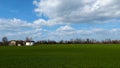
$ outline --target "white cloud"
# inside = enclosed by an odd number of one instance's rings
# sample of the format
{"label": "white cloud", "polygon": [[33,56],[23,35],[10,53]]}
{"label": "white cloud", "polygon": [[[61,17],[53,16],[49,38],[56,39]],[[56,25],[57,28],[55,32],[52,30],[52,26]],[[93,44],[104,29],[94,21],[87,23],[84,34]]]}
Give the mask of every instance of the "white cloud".
{"label": "white cloud", "polygon": [[40,35],[42,32],[43,31],[41,27],[39,26],[41,25],[37,25],[34,23],[29,23],[29,22],[14,18],[12,19],[4,19],[0,18],[0,35],[1,33],[0,37],[6,36],[11,38],[12,39],[22,39],[28,36],[32,37],[36,37],[36,35]]}
{"label": "white cloud", "polygon": [[49,30],[43,29],[39,26],[43,26],[38,24],[40,23],[44,23],[44,19],[43,22],[41,19],[39,22],[29,23],[25,21],[19,19],[13,18],[15,19],[0,19],[0,29],[1,27],[0,31],[1,35],[0,37],[6,36],[10,39],[22,39],[24,40],[28,35],[28,37],[32,37],[35,40],[45,40],[49,39],[56,40],[63,40],[61,39],[65,40],[79,38],[88,38],[103,39],[109,38],[114,39],[119,39],[120,37],[117,36],[120,35],[120,29],[118,28],[107,29],[101,28],[96,28],[88,29],[90,28],[82,29],[76,29],[74,26],[74,29],[71,25],[67,25],[61,26],[55,30]]}
{"label": "white cloud", "polygon": [[21,38],[25,37],[23,38],[28,37],[33,37],[33,38],[37,36],[38,37],[41,35],[44,30],[40,28],[41,29],[35,29],[24,31],[25,30],[18,32],[13,33],[11,32],[7,33],[6,36],[11,37],[15,38],[14,37],[17,39],[17,38]]}
{"label": "white cloud", "polygon": [[[120,0],[34,0],[33,4],[37,6],[36,7],[35,11],[40,17],[40,19],[38,19],[31,23],[29,22],[14,18],[15,19],[0,19],[0,34],[2,34],[0,37],[6,35],[4,36],[9,36],[12,38],[22,38],[28,36],[30,36],[41,39],[52,39],[56,40],[56,39],[60,40],[63,39],[80,38],[94,38],[96,39],[114,38],[118,39],[120,34],[120,29],[116,27],[115,27],[117,25],[112,23],[118,22],[119,23],[120,23],[120,19],[119,21],[120,15]],[[107,23],[111,23],[114,25],[115,25],[114,27],[108,25],[108,27],[105,27],[105,25],[103,25],[104,28],[101,26],[97,28],[95,28],[89,29],[86,25],[85,27],[81,25],[80,27],[82,28],[83,27],[87,29],[78,29],[78,28],[74,26],[74,29],[71,25],[70,27],[71,23]],[[46,30],[42,29],[42,26],[53,26],[53,25],[57,25],[61,26],[59,28],[55,30],[56,26],[55,28],[53,27],[53,30],[51,29]],[[49,19],[47,20],[46,20],[43,18],[41,20],[41,17],[46,17]],[[91,25],[91,24],[89,26],[93,27]],[[70,25],[67,24],[70,23]],[[97,27],[99,24],[96,26]]]}
{"label": "white cloud", "polygon": [[56,30],[58,31],[73,31],[75,29],[70,26],[66,25],[67,26],[61,26],[61,27]]}
{"label": "white cloud", "polygon": [[62,23],[56,23],[59,22],[58,20],[54,19],[46,21],[47,20],[41,19],[37,19],[39,20],[35,20],[33,23],[36,27],[39,26],[37,27],[46,26],[51,26],[60,24],[64,24]]}
{"label": "white cloud", "polygon": [[23,21],[19,19],[13,18],[15,19],[0,19],[0,30],[5,31],[20,31],[20,30],[28,28],[32,26],[31,24],[25,21]]}
{"label": "white cloud", "polygon": [[44,14],[45,16],[49,17],[49,20],[55,19],[60,21],[55,22],[57,21],[52,22],[52,23],[56,22],[54,23],[61,23],[59,22],[66,23],[94,23],[98,22],[96,23],[108,22],[110,20],[117,20],[119,19],[116,19],[120,17],[120,0],[34,0],[34,4],[35,4],[37,8],[36,7],[35,12],[37,12],[40,16]]}
{"label": "white cloud", "polygon": [[[85,29],[79,29],[69,30],[65,30],[62,28],[66,27],[65,28],[69,26],[64,26],[64,27],[60,27],[57,29],[56,30],[56,31],[47,32],[50,34],[46,37],[50,39],[61,40],[66,40],[80,38],[84,39],[88,38],[92,39],[103,40],[108,38],[113,39],[119,39],[120,37],[117,35],[120,35],[120,29],[118,28],[107,29],[99,28]],[[74,29],[71,27],[70,27],[70,28]]]}
{"label": "white cloud", "polygon": [[[120,15],[120,0],[34,0],[33,4],[36,6],[36,9],[34,10],[41,18],[43,15],[49,19],[47,21],[42,19],[39,19],[33,22],[36,24],[41,25],[53,26],[52,25],[60,24],[60,23],[65,25],[67,26],[62,26],[57,29],[54,31],[48,31],[48,38],[52,38],[56,39],[58,36],[58,39],[71,38],[93,38],[97,39],[102,38],[100,39],[111,38],[118,38],[117,36],[120,34],[118,26],[115,26],[117,25],[113,23],[120,23],[120,19],[119,21]],[[72,26],[66,25],[69,23],[86,23],[91,24],[91,28],[92,26],[91,22],[92,23],[104,23],[103,26],[99,26],[99,24],[97,24],[96,28],[92,27],[94,28],[90,29],[87,26],[83,27],[87,29],[79,29],[75,27],[76,28],[70,27]],[[110,23],[113,24],[112,26],[108,24],[108,27],[104,25],[107,24],[105,23]],[[81,25],[80,27],[82,28]],[[98,25],[98,29],[97,27]]]}

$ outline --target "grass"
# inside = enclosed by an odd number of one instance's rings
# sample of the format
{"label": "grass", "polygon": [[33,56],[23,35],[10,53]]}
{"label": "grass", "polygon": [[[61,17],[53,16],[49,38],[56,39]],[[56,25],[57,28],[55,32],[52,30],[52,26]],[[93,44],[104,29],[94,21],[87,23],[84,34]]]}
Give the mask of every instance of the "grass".
{"label": "grass", "polygon": [[54,44],[52,45],[43,45],[37,46],[25,47],[27,46],[21,47],[16,47],[12,46],[4,47],[5,46],[0,47],[0,68],[120,68],[120,44],[66,44]]}

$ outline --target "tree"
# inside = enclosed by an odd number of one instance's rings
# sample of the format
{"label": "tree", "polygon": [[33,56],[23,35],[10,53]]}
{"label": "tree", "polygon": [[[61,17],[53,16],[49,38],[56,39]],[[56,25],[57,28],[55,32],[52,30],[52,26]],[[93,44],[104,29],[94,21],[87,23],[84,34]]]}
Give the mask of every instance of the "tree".
{"label": "tree", "polygon": [[26,41],[33,41],[31,37],[26,37]]}
{"label": "tree", "polygon": [[8,45],[8,38],[7,37],[3,37],[2,39],[2,43],[5,45]]}

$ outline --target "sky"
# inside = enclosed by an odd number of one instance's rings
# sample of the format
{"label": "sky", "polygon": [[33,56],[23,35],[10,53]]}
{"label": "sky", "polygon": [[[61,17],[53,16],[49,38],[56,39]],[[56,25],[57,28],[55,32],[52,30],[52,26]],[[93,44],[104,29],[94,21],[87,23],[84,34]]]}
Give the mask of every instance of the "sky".
{"label": "sky", "polygon": [[115,39],[120,40],[120,16],[120,0],[0,0],[0,38],[4,37],[4,36],[8,37],[9,40],[25,40],[26,37],[32,37],[34,41],[35,40],[58,40],[56,41],[62,40],[66,40],[79,38],[84,39],[88,38],[93,39],[101,40],[110,38],[111,39]]}

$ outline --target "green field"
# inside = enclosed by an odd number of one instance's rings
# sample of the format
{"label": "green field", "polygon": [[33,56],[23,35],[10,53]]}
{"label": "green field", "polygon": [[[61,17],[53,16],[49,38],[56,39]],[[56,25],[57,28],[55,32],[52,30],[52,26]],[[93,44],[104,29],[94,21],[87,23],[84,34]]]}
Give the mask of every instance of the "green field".
{"label": "green field", "polygon": [[38,46],[24,47],[26,46],[20,47],[9,46],[7,47],[1,46],[0,49],[0,68],[120,68],[120,44],[66,44],[56,44],[52,45],[42,45]]}

